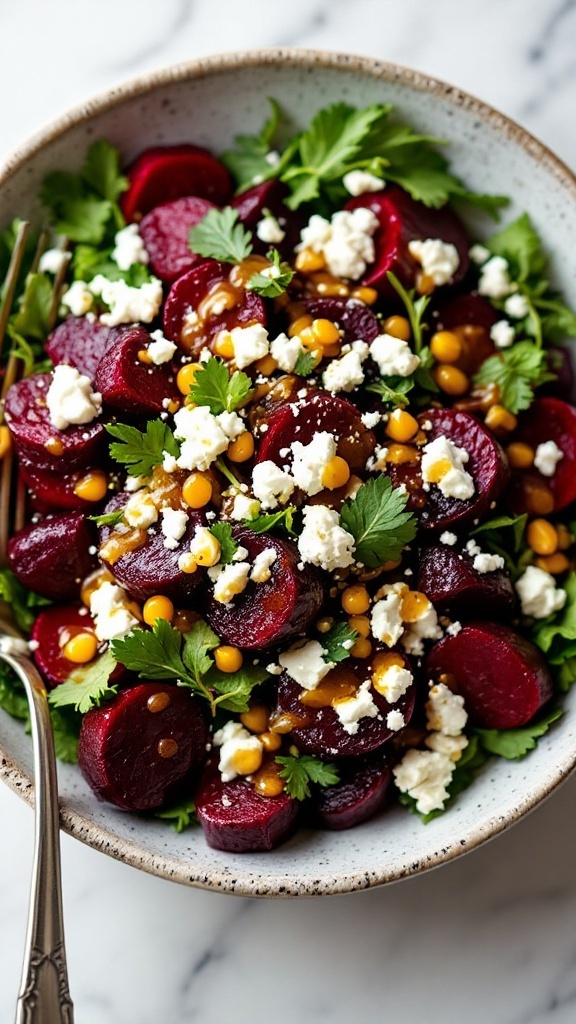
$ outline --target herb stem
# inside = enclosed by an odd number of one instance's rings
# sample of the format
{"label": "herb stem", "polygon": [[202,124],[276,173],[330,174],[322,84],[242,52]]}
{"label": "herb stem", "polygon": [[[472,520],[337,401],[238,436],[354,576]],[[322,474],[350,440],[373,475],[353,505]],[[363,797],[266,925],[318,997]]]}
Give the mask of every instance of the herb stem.
{"label": "herb stem", "polygon": [[241,487],[241,482],[231,471],[224,461],[222,457],[218,457],[214,463],[216,467],[234,487],[239,488]]}

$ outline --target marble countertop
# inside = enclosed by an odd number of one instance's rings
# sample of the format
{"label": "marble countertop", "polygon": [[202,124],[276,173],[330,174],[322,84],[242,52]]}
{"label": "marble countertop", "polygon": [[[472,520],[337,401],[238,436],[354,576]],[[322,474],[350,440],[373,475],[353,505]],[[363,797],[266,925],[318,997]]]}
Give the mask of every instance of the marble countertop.
{"label": "marble countertop", "polygon": [[[63,875],[70,977],[77,1021],[86,1024],[223,1024],[256,1024],[273,1019],[274,1024],[392,1020],[412,1024],[572,1024],[576,1017],[576,818],[573,812],[576,786],[574,777],[542,807],[506,834],[472,854],[432,873],[387,888],[343,897],[288,902],[230,897],[183,888],[119,864],[63,835]],[[572,166],[576,166],[576,136],[573,130],[573,91],[576,84],[576,3],[572,0],[411,0],[293,0],[289,3],[223,0],[40,0],[2,0],[0,22],[4,44],[0,72],[0,157],[65,108],[130,76],[208,53],[265,46],[291,45],[368,54],[412,66],[467,89],[528,127]],[[33,823],[31,811],[2,785],[0,799],[0,1022],[12,1021],[19,979],[32,855]]]}

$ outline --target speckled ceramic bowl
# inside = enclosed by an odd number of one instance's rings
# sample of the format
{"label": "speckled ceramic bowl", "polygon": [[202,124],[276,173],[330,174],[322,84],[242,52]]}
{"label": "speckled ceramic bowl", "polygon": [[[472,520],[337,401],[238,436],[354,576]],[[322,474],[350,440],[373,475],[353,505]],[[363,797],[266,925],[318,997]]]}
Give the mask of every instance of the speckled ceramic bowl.
{"label": "speckled ceramic bowl", "polygon": [[[576,179],[565,166],[525,131],[479,101],[454,88],[407,69],[369,59],[310,51],[277,50],[220,56],[172,68],[131,82],[79,107],[45,129],[12,156],[0,174],[0,225],[17,215],[39,218],[35,196],[44,173],[55,168],[77,168],[90,141],[105,136],[118,146],[127,161],[148,145],[192,141],[221,152],[238,132],[250,133],[260,127],[267,111],[266,96],[275,96],[298,125],[304,126],[319,107],[338,98],[359,105],[390,101],[415,128],[451,140],[450,159],[458,174],[475,190],[509,194],[514,200],[507,217],[528,209],[553,257],[555,281],[576,306]],[[502,832],[546,798],[572,771],[576,763],[576,692],[566,699],[567,713],[522,763],[491,763],[449,812],[425,826],[400,807],[348,833],[299,832],[289,843],[270,854],[225,855],[207,848],[200,829],[177,835],[160,822],[143,820],[98,802],[75,767],[59,766],[63,828],[93,847],[150,872],[194,886],[249,895],[285,896],[342,893],[394,881],[448,862]],[[0,774],[27,802],[32,802],[31,743],[18,723],[0,711]]]}

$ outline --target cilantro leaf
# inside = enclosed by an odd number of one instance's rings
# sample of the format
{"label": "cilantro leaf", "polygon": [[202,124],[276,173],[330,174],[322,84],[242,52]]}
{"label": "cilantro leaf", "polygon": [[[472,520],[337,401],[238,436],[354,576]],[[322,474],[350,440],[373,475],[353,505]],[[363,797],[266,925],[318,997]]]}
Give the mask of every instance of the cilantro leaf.
{"label": "cilantro leaf", "polygon": [[350,656],[351,649],[358,636],[357,631],[350,629],[346,622],[342,622],[334,625],[321,639],[321,644],[324,650],[323,659],[328,662],[338,663]]}
{"label": "cilantro leaf", "polygon": [[135,263],[126,270],[122,270],[112,258],[113,247],[109,246],[104,248],[85,244],[80,244],[75,247],[71,263],[74,280],[90,281],[96,276],[101,274],[110,281],[125,280],[127,284],[133,287],[140,287],[151,280],[152,276],[147,266],[141,263]]}
{"label": "cilantro leaf", "polygon": [[14,718],[28,722],[29,720],[29,707],[25,691],[23,685],[17,676],[9,666],[4,662],[0,660],[0,708],[2,708]]}
{"label": "cilantro leaf", "polygon": [[221,209],[212,209],[189,231],[189,245],[192,252],[198,255],[229,263],[239,263],[253,251],[251,234],[239,220],[238,213],[234,208],[228,206]]}
{"label": "cilantro leaf", "polygon": [[109,680],[116,666],[116,660],[112,651],[108,649],[103,655],[87,665],[75,668],[66,681],[51,691],[48,698],[50,703],[56,707],[62,707],[70,705],[83,714],[116,694],[118,690],[116,686],[109,687]]}
{"label": "cilantro leaf", "polygon": [[112,443],[109,448],[111,459],[126,466],[128,474],[132,476],[148,476],[156,465],[162,465],[165,451],[176,458],[181,452],[170,428],[160,419],[147,421],[145,433],[135,427],[120,423],[106,425],[107,432],[121,443]]}
{"label": "cilantro leaf", "polygon": [[65,763],[78,763],[78,745],[82,716],[71,707],[57,707],[49,704],[49,708],[56,758]]}
{"label": "cilantro leaf", "polygon": [[89,520],[95,522],[98,527],[105,526],[115,527],[122,521],[124,514],[124,510],[120,510],[112,512],[88,517]]}
{"label": "cilantro leaf", "polygon": [[417,531],[417,520],[412,513],[404,511],[409,496],[393,488],[390,479],[382,475],[370,479],[359,488],[355,497],[344,503],[340,513],[341,524],[355,539],[355,559],[368,568],[376,568],[385,562],[397,559],[401,554],[405,546],[413,540]]}
{"label": "cilantro leaf", "polygon": [[242,191],[247,187],[255,183],[255,179],[263,180],[275,174],[275,167],[266,159],[273,145],[273,140],[277,130],[280,117],[280,109],[275,100],[268,98],[272,112],[257,135],[237,135],[234,140],[238,149],[224,152],[220,158],[238,183],[238,191]]}
{"label": "cilantro leaf", "polygon": [[408,395],[415,385],[413,375],[409,377],[390,376],[381,378],[373,383],[368,384],[366,389],[378,395],[384,405],[390,405],[396,408],[405,408],[409,403]]}
{"label": "cilantro leaf", "polygon": [[212,668],[205,677],[205,683],[215,695],[213,702],[215,707],[235,713],[242,713],[248,710],[250,698],[254,688],[265,680],[269,674],[264,667],[246,663],[234,673],[228,673]]}
{"label": "cilantro leaf", "polygon": [[18,627],[24,634],[29,634],[40,608],[53,604],[50,600],[34,593],[22,584],[11,570],[7,568],[0,570],[0,600],[4,600],[10,606]]}
{"label": "cilantro leaf", "polygon": [[524,213],[497,233],[491,236],[485,244],[492,255],[500,256],[507,260],[510,266],[511,275],[515,281],[524,282],[534,276],[541,276],[546,268],[547,258],[543,251],[540,239],[528,215]]}
{"label": "cilantro leaf", "polygon": [[292,536],[296,535],[293,529],[293,517],[296,510],[295,506],[290,505],[279,511],[274,513],[260,515],[248,520],[243,520],[243,526],[250,528],[253,532],[260,534],[265,533],[277,527],[282,528]]}
{"label": "cilantro leaf", "polygon": [[196,372],[194,381],[190,389],[190,396],[196,405],[207,405],[214,416],[224,412],[232,412],[248,398],[252,392],[250,379],[244,372],[236,370],[231,376],[225,364],[220,358],[211,356],[208,360],[201,364],[201,368]]}
{"label": "cilantro leaf", "polygon": [[176,832],[180,833],[185,830],[198,824],[194,799],[185,797],[179,802],[154,812],[154,817],[167,821]]}
{"label": "cilantro leaf", "polygon": [[527,341],[523,341],[485,360],[474,378],[474,384],[485,384],[494,383],[499,387],[501,403],[513,414],[528,408],[534,399],[534,389],[542,383],[555,378],[555,374],[550,374],[547,369],[546,353],[534,343]]}
{"label": "cilantro leaf", "polygon": [[564,713],[561,708],[554,708],[539,720],[521,728],[497,730],[493,729],[475,729],[476,734],[483,749],[489,753],[499,756],[508,760],[519,760],[536,747],[538,738],[546,734],[553,722],[562,717]]}
{"label": "cilantro leaf", "polygon": [[51,313],[54,296],[52,282],[45,274],[35,273],[27,275],[24,291],[19,301],[18,311],[10,318],[10,325],[12,330],[28,339],[44,342],[50,333],[51,325]]}
{"label": "cilantro leaf", "polygon": [[295,273],[287,262],[281,260],[280,253],[275,248],[267,252],[267,258],[271,261],[271,265],[260,272],[253,274],[248,281],[247,289],[267,298],[273,298],[277,297],[285,292]]}
{"label": "cilantro leaf", "polygon": [[120,171],[120,152],[105,139],[100,139],[93,143],[88,150],[82,170],[82,178],[95,194],[111,202],[116,202],[118,198],[129,187],[129,181]]}
{"label": "cilantro leaf", "polygon": [[155,680],[178,679],[186,675],[187,671],[181,657],[182,635],[165,620],[158,619],[151,631],[137,628],[122,636],[111,641],[111,650],[115,659],[131,671],[138,672],[140,676]]}
{"label": "cilantro leaf", "polygon": [[532,640],[547,656],[547,660],[553,664],[561,664],[567,655],[571,657],[576,655],[576,649],[572,650],[576,643],[576,572],[571,572],[563,584],[567,597],[563,608],[552,616],[535,624],[532,629]]}
{"label": "cilantro leaf", "polygon": [[315,354],[311,351],[306,351],[299,354],[295,363],[293,372],[298,376],[306,378],[313,372],[316,366],[316,359]]}
{"label": "cilantro leaf", "polygon": [[339,775],[336,765],[324,762],[317,758],[307,755],[297,756],[277,756],[274,761],[282,766],[278,774],[285,782],[285,789],[289,796],[300,801],[310,797],[310,783],[325,787],[334,785],[339,782]]}
{"label": "cilantro leaf", "polygon": [[212,524],[209,528],[210,533],[218,540],[221,549],[219,563],[225,565],[230,563],[234,560],[234,556],[239,547],[238,543],[233,537],[231,525],[223,521]]}
{"label": "cilantro leaf", "polygon": [[187,669],[192,672],[195,679],[199,680],[209,671],[213,664],[213,660],[207,652],[214,649],[220,644],[219,636],[200,618],[193,625],[191,629],[185,636],[183,659]]}
{"label": "cilantro leaf", "polygon": [[89,147],[80,174],[60,171],[50,172],[43,180],[40,191],[40,200],[51,212],[56,231],[67,236],[71,241],[99,246],[107,237],[111,242],[115,233],[125,222],[117,202],[118,195],[127,187],[128,182],[119,172],[119,154],[107,141],[98,140]]}

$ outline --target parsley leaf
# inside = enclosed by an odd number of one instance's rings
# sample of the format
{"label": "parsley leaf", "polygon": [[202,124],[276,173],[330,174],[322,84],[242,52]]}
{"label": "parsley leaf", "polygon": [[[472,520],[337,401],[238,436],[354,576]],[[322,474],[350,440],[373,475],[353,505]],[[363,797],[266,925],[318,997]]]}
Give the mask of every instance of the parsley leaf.
{"label": "parsley leaf", "polygon": [[293,517],[296,510],[295,506],[290,505],[279,511],[274,513],[260,515],[248,520],[243,520],[243,526],[250,528],[253,532],[260,534],[265,533],[277,527],[282,528],[292,536],[296,535],[293,529]]}
{"label": "parsley leaf", "polygon": [[137,628],[122,636],[111,641],[111,650],[114,658],[131,671],[137,672],[141,677],[156,680],[178,679],[187,675],[187,670],[181,658],[182,634],[171,627],[167,621],[158,619],[151,631]]}
{"label": "parsley leaf", "polygon": [[546,734],[552,723],[562,717],[564,713],[561,708],[554,708],[539,720],[521,728],[499,730],[493,729],[476,729],[475,732],[483,749],[489,753],[499,756],[508,760],[519,760],[536,747],[538,738]]}
{"label": "parsley leaf", "polygon": [[413,540],[417,531],[417,520],[412,513],[404,511],[409,496],[392,487],[390,479],[383,475],[370,479],[360,487],[354,498],[344,503],[340,513],[341,524],[355,539],[355,559],[370,569],[380,567],[384,562],[397,559],[401,554],[405,546]]}
{"label": "parsley leaf", "polygon": [[170,428],[160,419],[147,421],[145,433],[135,427],[124,424],[106,424],[106,431],[122,443],[112,443],[109,448],[111,459],[126,466],[128,474],[132,476],[148,476],[156,465],[162,465],[165,451],[176,458],[181,452]]}
{"label": "parsley leaf", "polygon": [[295,273],[287,262],[281,260],[280,253],[275,248],[267,252],[267,258],[271,261],[271,265],[260,272],[253,274],[248,281],[247,289],[255,292],[264,298],[274,298],[283,294],[293,278]]}
{"label": "parsley leaf", "polygon": [[191,629],[185,636],[183,658],[186,668],[192,675],[198,684],[213,666],[213,661],[208,652],[216,648],[220,643],[219,636],[200,618],[193,625]]}
{"label": "parsley leaf", "polygon": [[34,593],[22,584],[11,570],[7,569],[0,569],[0,600],[4,600],[10,606],[18,627],[24,634],[29,634],[40,608],[53,604],[50,600]]}
{"label": "parsley leaf", "polygon": [[474,378],[474,384],[485,384],[494,383],[499,387],[501,403],[513,414],[528,408],[533,401],[535,388],[546,381],[555,379],[555,375],[548,372],[547,367],[546,353],[535,344],[528,341],[523,341],[485,360]]}
{"label": "parsley leaf", "polygon": [[180,833],[185,830],[198,824],[194,799],[185,797],[179,802],[154,812],[154,817],[167,821],[176,832]]}
{"label": "parsley leaf", "polygon": [[566,658],[576,656],[576,572],[571,572],[563,584],[567,597],[563,608],[548,618],[535,623],[532,629],[532,640],[547,656],[547,661],[554,665],[561,665]]}
{"label": "parsley leaf", "polygon": [[109,687],[109,680],[116,666],[116,660],[111,650],[107,650],[104,654],[90,664],[74,669],[66,681],[51,691],[48,698],[50,703],[56,707],[62,707],[70,705],[83,714],[116,694],[118,690],[116,686]]}
{"label": "parsley leaf", "polygon": [[275,174],[275,168],[266,158],[272,148],[273,140],[277,130],[280,117],[280,109],[275,100],[269,98],[271,113],[258,135],[237,135],[234,140],[237,146],[237,150],[227,151],[219,157],[239,184],[238,191],[242,191],[247,187],[255,183],[255,179],[263,180]]}
{"label": "parsley leaf", "polygon": [[277,756],[274,761],[282,766],[278,774],[285,782],[285,789],[289,796],[300,801],[310,797],[310,783],[325,787],[334,785],[339,782],[339,775],[336,765],[324,762],[309,755],[301,755],[297,756]]}
{"label": "parsley leaf", "polygon": [[214,416],[224,412],[232,412],[246,400],[252,392],[250,379],[244,372],[236,370],[231,376],[225,364],[220,358],[211,356],[208,360],[201,364],[201,368],[196,372],[194,381],[190,389],[190,396],[196,405],[207,405]]}
{"label": "parsley leaf", "polygon": [[67,763],[78,763],[78,745],[82,716],[71,707],[57,707],[52,704],[49,708],[53,734],[56,757],[61,761]]}
{"label": "parsley leaf", "polygon": [[251,234],[239,220],[238,211],[228,205],[222,209],[212,209],[189,231],[189,245],[192,252],[198,255],[229,263],[239,263],[252,252],[252,243]]}
{"label": "parsley leaf", "polygon": [[388,376],[368,384],[366,390],[370,391],[378,395],[384,405],[390,405],[396,408],[404,408],[409,404],[408,393],[414,388],[415,384],[413,377]]}
{"label": "parsley leaf", "polygon": [[89,516],[88,520],[95,522],[98,527],[106,526],[115,527],[121,522],[124,516],[124,512],[121,508],[121,510],[94,516]]}
{"label": "parsley leaf", "polygon": [[111,202],[116,202],[119,197],[129,187],[129,181],[120,171],[120,155],[117,149],[104,139],[100,139],[93,143],[88,150],[82,170],[82,178],[95,194]]}
{"label": "parsley leaf", "polygon": [[53,286],[47,275],[38,273],[28,274],[25,284],[24,291],[19,301],[18,311],[10,319],[10,326],[17,333],[27,338],[42,342],[46,340],[51,328],[51,313],[53,301]]}
{"label": "parsley leaf", "polygon": [[219,563],[225,565],[230,563],[234,560],[234,556],[240,546],[233,536],[231,525],[223,521],[215,523],[209,527],[209,532],[218,540],[221,549]]}
{"label": "parsley leaf", "polygon": [[313,372],[316,366],[316,355],[311,351],[306,351],[299,354],[296,361],[293,372],[298,376],[306,378]]}
{"label": "parsley leaf", "polygon": [[122,270],[112,258],[113,246],[103,248],[79,243],[74,250],[71,264],[74,280],[90,281],[96,276],[100,274],[112,281],[125,280],[127,284],[133,287],[140,287],[151,280],[152,276],[147,267],[141,263],[135,263],[126,270]]}
{"label": "parsley leaf", "polygon": [[29,708],[28,703],[23,685],[17,676],[9,666],[4,662],[0,660],[0,708],[2,708],[14,718],[28,722],[29,720]]}
{"label": "parsley leaf", "polygon": [[267,678],[269,674],[265,668],[246,663],[235,673],[227,673],[214,668],[209,671],[205,678],[205,682],[216,695],[213,705],[234,713],[242,713],[248,710],[250,699],[253,689]]}
{"label": "parsley leaf", "polygon": [[118,151],[105,140],[98,140],[89,147],[84,163],[79,174],[60,171],[51,172],[44,178],[40,192],[40,200],[51,211],[56,230],[60,234],[66,235],[71,241],[100,246],[107,236],[111,242],[114,235],[125,223],[116,199],[128,187],[128,181],[119,171],[120,161]]}
{"label": "parsley leaf", "polygon": [[347,623],[342,622],[334,625],[320,640],[321,644],[324,649],[323,659],[328,662],[338,663],[350,656],[352,647],[358,636],[357,631],[350,629]]}

